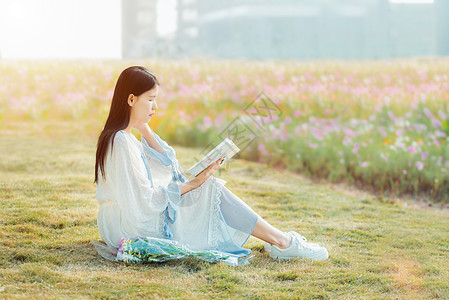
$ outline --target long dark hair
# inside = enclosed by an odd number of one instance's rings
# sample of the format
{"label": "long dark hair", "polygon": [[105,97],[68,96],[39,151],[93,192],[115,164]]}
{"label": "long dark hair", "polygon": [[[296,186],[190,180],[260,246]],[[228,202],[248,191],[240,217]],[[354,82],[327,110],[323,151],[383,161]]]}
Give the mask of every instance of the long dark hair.
{"label": "long dark hair", "polygon": [[155,75],[150,72],[147,68],[139,66],[131,66],[122,71],[116,83],[109,113],[106,123],[98,139],[96,152],[95,175],[94,183],[98,183],[98,173],[100,168],[104,180],[106,180],[106,176],[104,168],[106,155],[110,143],[112,152],[114,138],[117,132],[125,128],[129,125],[130,117],[130,107],[127,102],[129,95],[132,94],[139,97],[141,94],[154,88],[159,83]]}

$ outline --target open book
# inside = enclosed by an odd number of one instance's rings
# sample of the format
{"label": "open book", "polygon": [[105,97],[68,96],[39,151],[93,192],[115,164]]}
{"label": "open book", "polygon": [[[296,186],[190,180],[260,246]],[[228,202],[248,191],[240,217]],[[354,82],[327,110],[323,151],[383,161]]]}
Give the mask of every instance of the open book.
{"label": "open book", "polygon": [[198,162],[190,168],[187,172],[192,175],[196,176],[211,164],[219,159],[224,156],[224,159],[221,164],[233,157],[237,153],[241,150],[228,138],[225,138],[223,141],[207,154]]}

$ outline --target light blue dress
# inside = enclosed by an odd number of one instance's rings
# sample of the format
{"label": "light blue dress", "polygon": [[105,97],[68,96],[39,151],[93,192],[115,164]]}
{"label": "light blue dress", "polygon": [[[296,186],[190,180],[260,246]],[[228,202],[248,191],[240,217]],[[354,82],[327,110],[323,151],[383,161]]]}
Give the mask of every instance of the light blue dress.
{"label": "light blue dress", "polygon": [[174,187],[173,183],[182,183],[187,182],[187,177],[177,159],[175,151],[153,131],[155,137],[159,145],[164,149],[166,153],[161,153],[150,147],[144,138],[140,139],[143,149],[142,160],[146,167],[149,180],[153,183],[154,179],[154,173],[158,173],[158,167],[163,170],[163,166],[171,168],[171,182],[168,186],[166,195],[168,200],[168,205],[164,212],[165,216],[164,234],[165,238],[179,241],[188,245],[193,250],[216,250],[244,257],[251,254],[251,250],[243,247],[253,231],[259,216],[246,203],[224,186],[227,181],[212,176],[198,188],[181,195],[180,190]]}

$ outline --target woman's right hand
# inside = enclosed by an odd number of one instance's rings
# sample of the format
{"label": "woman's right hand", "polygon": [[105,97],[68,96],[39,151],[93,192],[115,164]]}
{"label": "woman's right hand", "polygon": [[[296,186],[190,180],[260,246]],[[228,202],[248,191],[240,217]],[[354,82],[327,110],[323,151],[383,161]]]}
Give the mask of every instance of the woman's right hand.
{"label": "woman's right hand", "polygon": [[224,157],[222,157],[210,165],[197,175],[196,176],[194,180],[195,181],[197,182],[198,186],[199,186],[203,183],[219,168]]}
{"label": "woman's right hand", "polygon": [[210,165],[206,168],[193,179],[186,183],[181,184],[180,188],[181,194],[182,195],[192,190],[197,188],[203,184],[215,171],[220,166],[222,161],[225,158],[223,157]]}

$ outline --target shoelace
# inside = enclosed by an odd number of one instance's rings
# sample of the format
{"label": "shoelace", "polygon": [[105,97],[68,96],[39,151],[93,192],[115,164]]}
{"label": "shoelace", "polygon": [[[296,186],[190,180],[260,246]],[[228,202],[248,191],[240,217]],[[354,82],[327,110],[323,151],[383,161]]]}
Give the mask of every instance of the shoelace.
{"label": "shoelace", "polygon": [[297,237],[297,239],[299,243],[302,248],[306,248],[311,249],[313,245],[314,246],[319,246],[318,244],[307,242],[307,239],[303,236],[295,232],[291,232],[292,237]]}

